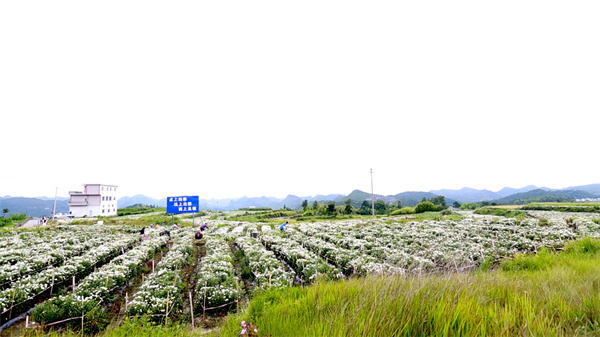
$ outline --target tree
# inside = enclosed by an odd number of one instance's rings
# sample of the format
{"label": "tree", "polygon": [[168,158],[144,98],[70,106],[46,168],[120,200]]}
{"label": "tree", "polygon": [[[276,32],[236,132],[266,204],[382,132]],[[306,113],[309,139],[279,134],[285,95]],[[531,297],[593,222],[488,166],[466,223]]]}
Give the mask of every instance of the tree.
{"label": "tree", "polygon": [[474,210],[478,208],[479,208],[480,205],[477,203],[467,202],[469,203],[464,203],[460,205],[460,209],[463,210]]}
{"label": "tree", "polygon": [[312,206],[315,211],[318,209],[318,203],[316,200],[314,201]]}
{"label": "tree", "polygon": [[376,215],[377,214],[385,214],[387,209],[387,204],[382,200],[377,200],[374,205]]}
{"label": "tree", "polygon": [[344,210],[346,214],[351,214],[352,212],[352,203],[351,199],[347,199],[345,203],[345,208]]}
{"label": "tree", "polygon": [[366,200],[365,199],[362,203],[360,208],[358,212],[359,214],[364,215],[371,214],[372,211],[370,202]]}
{"label": "tree", "polygon": [[336,210],[335,209],[335,202],[332,201],[328,204],[327,209],[327,214],[331,215],[334,214],[335,214]]}
{"label": "tree", "polygon": [[3,217],[5,217],[6,213],[10,212],[9,211],[9,209],[8,208],[4,208],[3,211]]}
{"label": "tree", "polygon": [[453,204],[453,207],[456,208],[460,208],[461,204],[457,201],[456,200]]}
{"label": "tree", "polygon": [[308,206],[308,200],[306,199],[302,202],[301,206],[303,209],[303,211],[307,211],[306,210]]}
{"label": "tree", "polygon": [[442,208],[446,208],[446,204],[445,197],[443,196],[437,196],[428,200],[434,204],[434,205],[438,205],[444,207]]}

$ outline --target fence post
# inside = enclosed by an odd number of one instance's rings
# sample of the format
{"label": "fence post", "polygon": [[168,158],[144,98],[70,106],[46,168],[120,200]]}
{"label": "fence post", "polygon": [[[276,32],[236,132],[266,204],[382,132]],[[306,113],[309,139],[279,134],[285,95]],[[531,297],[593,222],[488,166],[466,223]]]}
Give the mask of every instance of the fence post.
{"label": "fence post", "polygon": [[168,292],[167,295],[166,304],[165,321],[165,326],[168,322],[168,315],[169,309],[168,304],[169,306],[169,300],[170,292]]}
{"label": "fence post", "polygon": [[53,292],[53,288],[55,277],[55,271],[53,268],[52,273],[52,281],[51,285],[50,296],[51,296]]}
{"label": "fence post", "polygon": [[207,283],[206,281],[204,290],[203,307],[203,319],[205,319],[206,305],[206,291]]}
{"label": "fence post", "polygon": [[189,298],[190,304],[191,316],[192,328],[195,329],[194,322],[193,305],[191,291],[189,291]]}

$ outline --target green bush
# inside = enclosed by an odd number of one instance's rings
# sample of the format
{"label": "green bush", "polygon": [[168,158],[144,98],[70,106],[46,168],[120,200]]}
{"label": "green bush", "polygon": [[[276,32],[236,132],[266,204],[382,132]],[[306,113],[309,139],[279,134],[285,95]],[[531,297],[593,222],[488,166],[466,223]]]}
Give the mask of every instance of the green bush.
{"label": "green bush", "polygon": [[401,208],[396,210],[391,213],[390,215],[397,215],[410,214],[414,214],[415,212],[415,208],[413,207],[403,207]]}
{"label": "green bush", "polygon": [[474,210],[480,207],[481,206],[477,203],[464,203],[460,205],[460,209],[463,210]]}
{"label": "green bush", "polygon": [[421,201],[415,208],[415,213],[419,213],[441,211],[444,207],[440,205],[434,205],[432,202],[428,201]]}
{"label": "green bush", "polygon": [[0,218],[0,227],[15,225],[26,220],[28,218],[27,217],[26,213],[14,213],[16,214],[11,214],[9,218],[5,218],[5,217]]}

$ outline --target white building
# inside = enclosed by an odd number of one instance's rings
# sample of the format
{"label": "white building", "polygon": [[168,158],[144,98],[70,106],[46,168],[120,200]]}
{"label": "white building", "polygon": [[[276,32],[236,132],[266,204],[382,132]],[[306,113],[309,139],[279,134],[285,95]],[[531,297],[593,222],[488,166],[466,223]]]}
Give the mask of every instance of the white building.
{"label": "white building", "polygon": [[117,216],[117,198],[116,196],[117,186],[100,184],[84,184],[84,192],[74,191],[69,191],[70,197],[69,204],[70,214],[75,217],[81,217],[85,216],[89,217],[102,216]]}

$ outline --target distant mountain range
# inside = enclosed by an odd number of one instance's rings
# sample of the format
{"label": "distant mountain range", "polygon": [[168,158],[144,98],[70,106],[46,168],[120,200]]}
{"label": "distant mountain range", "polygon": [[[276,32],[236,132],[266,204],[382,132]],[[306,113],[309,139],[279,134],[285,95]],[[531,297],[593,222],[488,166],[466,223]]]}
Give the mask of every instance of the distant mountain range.
{"label": "distant mountain range", "polygon": [[[45,198],[9,197],[2,197],[0,200],[0,210],[9,209],[7,216],[14,213],[25,213],[29,216],[36,217],[40,217],[43,215],[49,217],[52,213],[54,205],[54,198]],[[69,213],[68,198],[61,198],[62,200],[57,199],[56,204],[56,213]]]}
{"label": "distant mountain range", "polygon": [[[522,188],[514,188],[506,187],[496,192],[483,189],[479,190],[466,187],[458,190],[443,189],[426,192],[404,192],[393,195],[374,195],[375,200],[382,200],[387,203],[394,204],[400,203],[404,206],[414,206],[424,198],[429,199],[440,195],[446,197],[446,205],[451,205],[456,201],[460,203],[487,201],[501,203],[525,203],[534,201],[546,201],[569,200],[581,198],[600,198],[600,184],[592,184],[588,185],[576,186],[561,189],[554,189],[530,185]],[[302,197],[290,195],[282,199],[273,197],[249,197],[217,199],[199,199],[199,209],[218,210],[233,210],[250,207],[268,207],[274,209],[286,208],[296,209],[300,208],[303,201],[307,200],[310,206],[315,201],[321,204],[333,201],[338,205],[343,205],[349,198],[357,208],[365,200],[371,201],[371,193],[355,190],[347,195],[339,194],[321,195]],[[26,213],[30,216],[50,216],[55,198],[45,197],[30,198],[5,196],[0,198],[0,209],[9,209],[9,213]],[[166,207],[166,198],[156,199],[140,194],[129,197],[123,197],[118,200],[118,207],[122,208],[137,204],[151,205]],[[69,213],[68,198],[58,197],[56,207],[56,212]]]}
{"label": "distant mountain range", "polygon": [[[600,196],[600,184],[589,184],[591,185],[574,186],[561,189],[553,189],[545,187],[538,187],[533,185],[529,185],[521,188],[514,188],[506,187],[496,192],[494,192],[487,190],[479,190],[466,187],[459,190],[433,190],[429,192],[439,195],[442,195],[448,198],[454,199],[462,203],[468,202],[495,201],[501,203],[503,198],[516,194],[523,193],[535,190],[551,191],[568,190],[576,190],[586,192],[591,195],[586,197],[596,197]],[[505,202],[511,199],[506,199]]]}

